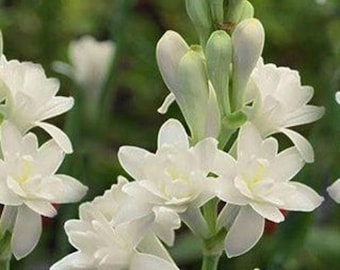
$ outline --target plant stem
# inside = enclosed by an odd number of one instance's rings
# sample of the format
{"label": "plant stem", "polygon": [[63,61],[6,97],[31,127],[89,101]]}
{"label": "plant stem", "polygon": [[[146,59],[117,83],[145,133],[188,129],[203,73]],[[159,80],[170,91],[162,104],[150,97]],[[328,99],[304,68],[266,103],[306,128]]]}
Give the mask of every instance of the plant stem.
{"label": "plant stem", "polygon": [[8,259],[0,259],[0,269],[3,270],[10,270],[10,258]]}
{"label": "plant stem", "polygon": [[203,261],[201,270],[217,270],[219,260],[220,256],[218,255],[204,255],[203,257]]}

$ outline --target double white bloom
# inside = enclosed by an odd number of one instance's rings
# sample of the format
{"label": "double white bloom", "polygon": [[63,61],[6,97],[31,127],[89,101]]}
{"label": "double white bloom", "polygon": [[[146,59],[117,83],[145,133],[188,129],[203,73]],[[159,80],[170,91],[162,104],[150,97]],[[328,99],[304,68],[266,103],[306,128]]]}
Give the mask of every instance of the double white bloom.
{"label": "double white bloom", "polygon": [[303,168],[304,162],[296,148],[292,147],[278,153],[278,144],[277,140],[271,137],[263,140],[260,134],[251,123],[248,123],[241,128],[237,143],[237,160],[236,160],[221,150],[216,159],[216,163],[214,169],[219,176],[219,187],[216,195],[228,204],[220,215],[220,220],[223,226],[224,216],[230,215],[230,211],[235,211],[235,207],[230,206],[240,206],[235,220],[229,230],[225,242],[225,246],[226,252],[229,257],[240,255],[252,248],[260,238],[263,232],[265,219],[278,223],[283,221],[284,217],[280,209],[292,211],[312,211],[322,203],[323,199],[314,190],[303,184],[297,182],[289,181]]}
{"label": "double white bloom", "polygon": [[69,176],[61,174],[55,174],[64,157],[64,153],[60,147],[52,140],[47,142],[38,149],[38,139],[33,133],[29,133],[23,136],[10,122],[3,122],[1,129],[1,146],[3,158],[0,162],[0,203],[5,205],[2,215],[0,225],[1,230],[8,230],[12,231],[11,249],[16,258],[19,259],[31,252],[39,240],[42,228],[41,220],[40,216],[53,217],[57,213],[52,203],[68,203],[80,200],[88,189],[75,179]]}
{"label": "double white bloom", "polygon": [[16,60],[6,60],[5,56],[1,56],[0,63],[0,101],[5,103],[0,106],[0,112],[5,119],[13,123],[20,131],[23,134],[35,126],[39,126],[52,136],[55,140],[63,149],[67,153],[72,153],[72,146],[70,141],[65,133],[55,126],[43,121],[56,116],[62,114],[71,109],[74,102],[72,97],[65,97],[55,96],[59,88],[59,81],[52,78],[46,78],[45,72],[40,65],[27,62],[20,62]]}
{"label": "double white bloom", "polygon": [[80,206],[79,213],[80,219],[67,221],[65,225],[65,229],[71,243],[78,251],[67,256],[52,266],[50,270],[75,270],[86,269],[119,270],[123,269],[134,270],[145,269],[156,270],[160,269],[171,270],[178,270],[160,242],[151,234],[149,229],[150,221],[149,217],[138,219],[123,223],[117,224],[116,219],[117,213],[122,206],[123,202],[127,195],[121,190],[127,183],[125,179],[120,179],[118,184],[114,185],[102,196],[89,203],[85,203]]}
{"label": "double white bloom", "polygon": [[281,132],[290,138],[306,162],[314,162],[314,154],[313,149],[309,142],[303,136],[288,128],[313,122],[321,118],[324,113],[324,108],[311,105],[307,105],[313,95],[313,88],[309,86],[302,86],[298,72],[284,67],[277,67],[273,64],[264,64],[261,58],[251,76],[252,82],[248,90],[253,92],[253,104],[245,108],[249,119],[257,128],[261,132],[262,137],[266,137],[275,133]]}

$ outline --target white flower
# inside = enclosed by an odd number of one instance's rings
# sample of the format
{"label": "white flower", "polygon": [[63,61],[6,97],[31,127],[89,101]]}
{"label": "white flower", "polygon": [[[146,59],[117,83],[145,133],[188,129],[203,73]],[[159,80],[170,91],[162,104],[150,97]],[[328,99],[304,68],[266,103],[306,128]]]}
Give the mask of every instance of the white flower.
{"label": "white flower", "polygon": [[237,145],[237,161],[221,150],[216,158],[216,166],[215,171],[220,177],[218,192],[217,196],[222,200],[227,202],[227,207],[232,207],[239,206],[239,211],[234,222],[228,232],[225,242],[226,253],[230,257],[241,255],[253,247],[260,238],[263,232],[265,219],[278,223],[283,221],[284,217],[280,210],[281,209],[292,211],[311,211],[320,205],[323,200],[314,190],[303,184],[296,182],[290,181],[300,170],[303,166],[304,162],[301,157],[296,148],[292,147],[278,153],[278,144],[277,140],[271,137],[263,140],[257,130],[251,123],[247,123],[241,128]]}
{"label": "white flower", "polygon": [[313,148],[307,140],[298,133],[288,128],[296,126],[313,122],[321,118],[324,113],[324,108],[311,105],[307,105],[313,95],[313,88],[309,86],[302,86],[298,72],[284,67],[277,67],[273,64],[264,64],[262,58],[252,74],[252,80],[253,84],[249,84],[255,87],[255,99],[251,107],[246,107],[246,111],[250,122],[254,124],[264,138],[275,133],[281,132],[290,138],[306,162],[313,162],[314,158]]}
{"label": "white flower", "polygon": [[5,56],[1,56],[0,63],[0,103],[1,101],[0,112],[5,120],[12,122],[20,131],[23,134],[35,126],[39,126],[52,136],[63,149],[67,153],[72,152],[72,145],[65,133],[56,127],[43,121],[63,113],[71,109],[74,103],[73,98],[67,97],[55,96],[59,88],[59,81],[53,78],[47,78],[44,71],[40,65],[27,62],[20,62],[16,60],[6,60]]}
{"label": "white flower", "polygon": [[106,76],[112,62],[115,51],[115,44],[111,41],[99,41],[95,40],[92,36],[84,36],[79,39],[71,42],[69,48],[69,56],[71,60],[73,68],[75,80],[84,88],[89,90],[89,92],[95,95],[96,91],[100,88]]}
{"label": "white flower", "polygon": [[39,148],[37,138],[32,132],[24,136],[9,122],[4,122],[2,126],[1,135],[1,146],[3,158],[0,162],[0,203],[8,207],[8,215],[3,215],[1,219],[8,218],[14,220],[11,244],[11,248],[16,258],[22,258],[31,252],[37,243],[39,239],[41,231],[41,216],[52,217],[57,213],[51,203],[66,203],[75,202],[81,199],[88,189],[75,179],[69,176],[61,174],[55,174],[64,157],[64,153],[60,147],[52,140],[47,142]]}
{"label": "white flower", "polygon": [[[136,181],[127,185],[123,190],[142,204],[149,205],[149,210],[146,206],[146,211],[153,211],[156,221],[159,225],[157,235],[168,244],[172,244],[174,239],[173,233],[169,228],[175,228],[179,226],[180,222],[180,217],[199,234],[205,234],[205,225],[201,218],[199,208],[214,196],[215,188],[215,179],[208,175],[213,164],[217,147],[217,141],[211,138],[207,138],[190,148],[188,138],[184,128],[179,121],[170,118],[161,128],[158,135],[158,148],[155,154],[151,153],[146,150],[140,148],[129,146],[124,146],[119,149],[118,156],[119,160],[123,167]],[[140,212],[136,210],[135,215],[140,215]],[[131,212],[126,215],[132,215],[135,213]]]}
{"label": "white flower", "polygon": [[340,179],[336,180],[338,181],[335,181],[332,185],[327,188],[327,191],[329,195],[335,202],[340,203]]}
{"label": "white flower", "polygon": [[148,241],[143,243],[145,237],[148,231],[149,218],[140,219],[116,225],[114,225],[115,213],[122,205],[122,201],[125,196],[121,189],[127,182],[121,178],[117,185],[113,185],[110,190],[106,191],[104,195],[96,198],[93,202],[81,205],[79,211],[80,219],[67,221],[65,224],[65,230],[69,238],[70,243],[78,250],[67,256],[52,266],[50,270],[79,270],[83,269],[100,270],[116,270],[126,269],[130,270],[149,269],[161,269],[174,270],[178,269],[164,249],[156,254],[147,252],[154,249],[158,250],[160,243],[156,243],[156,248],[153,242]]}

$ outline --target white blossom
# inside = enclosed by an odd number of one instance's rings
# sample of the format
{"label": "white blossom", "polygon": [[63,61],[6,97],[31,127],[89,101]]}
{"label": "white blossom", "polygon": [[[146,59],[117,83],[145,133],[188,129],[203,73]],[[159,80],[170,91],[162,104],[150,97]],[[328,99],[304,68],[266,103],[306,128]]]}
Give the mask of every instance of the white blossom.
{"label": "white blossom", "polygon": [[1,132],[1,146],[3,159],[0,159],[0,203],[4,205],[6,209],[1,218],[1,223],[8,224],[1,230],[12,230],[11,249],[16,258],[21,258],[30,253],[38,242],[41,232],[41,216],[52,217],[57,213],[52,203],[66,203],[75,202],[81,199],[88,189],[75,179],[69,176],[61,174],[55,174],[64,157],[64,153],[54,140],[50,140],[38,148],[38,142],[37,138],[33,133],[29,133],[23,136],[20,133],[10,122],[3,122]]}
{"label": "white blossom", "polygon": [[[139,205],[145,205],[145,214],[152,211],[158,224],[155,230],[156,234],[169,245],[173,244],[174,236],[172,230],[178,228],[180,223],[180,217],[199,234],[204,234],[206,229],[204,223],[201,218],[199,208],[214,196],[215,188],[215,179],[208,175],[213,164],[217,148],[217,141],[209,137],[192,147],[189,146],[189,140],[184,128],[178,120],[169,119],[161,128],[158,135],[158,148],[155,154],[141,148],[130,146],[124,146],[120,148],[118,154],[119,160],[123,167],[136,181],[127,185],[123,190],[131,196],[135,198]],[[124,211],[123,215],[128,215],[127,219],[131,218],[130,215],[141,215],[141,210],[137,206],[135,211]]]}
{"label": "white blossom", "polygon": [[79,211],[80,220],[70,220],[65,223],[65,230],[69,238],[70,243],[78,250],[67,256],[52,266],[50,270],[78,270],[85,269],[116,270],[126,269],[130,270],[145,269],[161,269],[174,270],[178,269],[168,254],[162,246],[157,240],[150,241],[150,236],[148,226],[150,223],[149,217],[138,219],[120,224],[116,224],[115,217],[119,208],[123,206],[123,200],[127,195],[122,192],[122,187],[128,183],[125,179],[119,178],[118,184],[113,185],[110,190],[106,191],[103,196],[98,197],[92,202],[81,205]]}
{"label": "white blossom", "polygon": [[327,188],[327,191],[329,195],[335,202],[340,203],[340,179],[339,179],[335,181],[332,185]]}
{"label": "white blossom", "polygon": [[288,128],[313,122],[321,118],[324,113],[324,108],[307,104],[313,96],[313,88],[309,86],[302,86],[298,72],[284,67],[277,67],[273,64],[264,64],[262,58],[252,73],[252,82],[248,91],[256,91],[252,93],[255,97],[252,105],[245,108],[250,122],[254,124],[264,138],[275,133],[281,132],[290,138],[304,159],[308,162],[313,162],[314,158],[314,154],[312,146],[303,136]]}
{"label": "white blossom", "polygon": [[0,112],[3,118],[14,124],[20,131],[23,134],[35,126],[39,126],[52,136],[67,154],[72,152],[72,146],[70,140],[64,132],[55,126],[43,121],[61,114],[71,109],[74,103],[73,98],[67,97],[55,96],[59,88],[59,81],[53,78],[47,78],[43,69],[40,65],[27,62],[20,62],[16,60],[7,60],[5,56],[1,56],[0,63],[0,103],[1,101]]}
{"label": "white blossom", "polygon": [[316,192],[307,186],[298,182],[290,181],[300,170],[303,166],[304,162],[296,148],[292,147],[278,153],[278,144],[277,140],[271,137],[263,140],[260,134],[251,123],[247,123],[241,128],[237,143],[237,161],[225,152],[220,151],[216,158],[215,171],[220,177],[219,180],[218,197],[227,203],[227,207],[233,207],[238,206],[239,210],[234,221],[229,230],[225,242],[225,246],[226,252],[229,257],[237,256],[246,252],[253,247],[260,238],[263,232],[265,219],[278,223],[283,221],[284,217],[280,210],[281,209],[292,211],[311,211],[320,205],[323,200]]}

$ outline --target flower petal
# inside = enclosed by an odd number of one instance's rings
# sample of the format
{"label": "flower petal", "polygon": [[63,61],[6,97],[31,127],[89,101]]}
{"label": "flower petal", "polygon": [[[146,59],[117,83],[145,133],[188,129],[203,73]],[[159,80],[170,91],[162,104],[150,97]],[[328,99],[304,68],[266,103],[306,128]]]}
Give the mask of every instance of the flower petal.
{"label": "flower petal", "polygon": [[141,148],[132,146],[123,146],[119,148],[118,153],[118,159],[121,165],[128,174],[132,176],[135,180],[139,180],[144,178],[145,177],[144,172],[144,162],[145,158],[149,155],[151,155],[151,153]]}
{"label": "flower petal", "polygon": [[168,94],[167,96],[160,107],[158,108],[157,112],[161,114],[166,114],[168,110],[168,109],[173,102],[175,102],[176,99],[174,94],[172,93]]}
{"label": "flower petal", "polygon": [[43,184],[42,189],[40,194],[51,202],[54,203],[70,203],[77,202],[82,199],[86,192],[89,189],[76,179],[72,177],[67,175],[57,174],[46,179]]}
{"label": "flower petal", "polygon": [[4,158],[7,159],[8,156],[13,155],[20,153],[20,147],[22,139],[22,136],[18,129],[10,122],[8,121],[4,121],[1,126],[1,147]]}
{"label": "flower petal", "polygon": [[54,217],[57,213],[56,209],[52,206],[52,204],[46,201],[38,200],[25,200],[25,204],[32,210],[40,215],[42,215],[46,217]]}
{"label": "flower petal", "polygon": [[[50,267],[50,270],[71,270],[75,269],[90,270],[90,268],[86,268],[86,256],[85,256],[80,252],[75,252],[66,256],[54,264]],[[83,267],[80,266],[85,266],[85,268]],[[82,268],[77,268],[80,267]]]}
{"label": "flower petal", "polygon": [[20,259],[28,255],[34,249],[38,242],[42,231],[42,226],[41,219],[40,215],[31,210],[26,206],[20,206],[18,210],[17,216],[14,227],[11,241],[11,245],[12,251],[16,259]]}
{"label": "flower petal", "polygon": [[340,203],[340,179],[339,179],[335,181],[332,185],[327,188],[327,191],[329,195],[332,199],[338,203]]}
{"label": "flower petal", "polygon": [[258,153],[262,144],[262,140],[261,136],[259,132],[255,127],[254,125],[249,122],[248,122],[243,126],[241,127],[238,139],[237,148],[237,157],[239,162],[243,160],[244,159],[248,159],[253,155]]}
{"label": "flower petal", "polygon": [[155,255],[145,254],[135,252],[131,259],[131,261],[130,266],[128,270],[138,270],[142,269],[155,270],[161,270],[159,269],[166,270],[179,270],[177,266],[174,264],[159,257],[153,256]]}
{"label": "flower petal", "polygon": [[310,144],[308,140],[298,133],[294,131],[289,129],[284,128],[279,130],[281,132],[288,136],[290,140],[291,140],[298,150],[303,158],[307,163],[311,163],[314,162],[314,153],[312,145]]}
{"label": "flower petal", "polygon": [[276,206],[267,203],[255,202],[251,202],[250,205],[258,214],[267,219],[273,222],[278,223],[284,221],[284,216]]}
{"label": "flower petal", "polygon": [[39,121],[42,121],[62,114],[68,111],[73,107],[74,103],[74,99],[71,97],[67,97],[57,96],[59,97],[54,97],[48,102],[47,106],[42,109],[39,115]]}
{"label": "flower petal", "polygon": [[263,234],[265,221],[263,217],[257,214],[254,210],[247,206],[242,207],[235,221],[231,227],[229,231],[225,240],[225,247],[226,253],[229,258],[241,255],[245,253],[251,249],[259,240]]}
{"label": "flower petal", "polygon": [[189,148],[189,143],[187,134],[183,126],[178,120],[174,119],[168,119],[162,126],[159,131],[158,136],[158,149],[162,148],[164,146],[173,146],[178,148],[187,149]]}
{"label": "flower petal", "polygon": [[67,154],[72,153],[73,151],[72,145],[70,140],[68,137],[62,130],[55,126],[51,124],[43,122],[37,122],[35,124],[45,130]]}
{"label": "flower petal", "polygon": [[156,56],[158,65],[162,76],[164,81],[172,93],[178,91],[177,68],[181,59],[184,55],[189,49],[189,47],[181,36],[177,33],[173,31],[167,31],[162,37],[159,41],[156,48]]}

